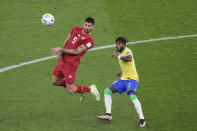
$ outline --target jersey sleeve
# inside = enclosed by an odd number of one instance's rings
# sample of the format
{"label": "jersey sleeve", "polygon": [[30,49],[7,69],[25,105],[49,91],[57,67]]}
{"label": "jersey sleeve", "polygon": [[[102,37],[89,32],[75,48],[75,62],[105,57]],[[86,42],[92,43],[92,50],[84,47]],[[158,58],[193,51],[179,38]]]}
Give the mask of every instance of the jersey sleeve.
{"label": "jersey sleeve", "polygon": [[131,52],[129,51],[127,51],[126,54],[126,56],[132,56]]}
{"label": "jersey sleeve", "polygon": [[94,41],[91,39],[87,39],[87,40],[83,42],[83,44],[86,48],[86,50],[88,50],[92,49],[94,45]]}
{"label": "jersey sleeve", "polygon": [[126,53],[125,55],[128,56],[132,56],[132,54],[131,50],[126,50],[125,54]]}

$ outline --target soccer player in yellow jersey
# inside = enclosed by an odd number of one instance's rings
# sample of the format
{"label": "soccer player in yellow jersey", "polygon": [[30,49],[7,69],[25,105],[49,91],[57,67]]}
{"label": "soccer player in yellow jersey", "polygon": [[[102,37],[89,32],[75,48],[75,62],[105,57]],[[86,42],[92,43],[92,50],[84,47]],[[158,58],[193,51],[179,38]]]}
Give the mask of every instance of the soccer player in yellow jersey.
{"label": "soccer player in yellow jersey", "polygon": [[121,93],[120,94],[126,91],[130,98],[130,99],[134,105],[140,120],[140,127],[145,127],[146,125],[146,121],[145,121],[140,102],[137,97],[137,88],[139,80],[137,71],[135,65],[135,63],[132,51],[128,48],[127,49],[126,44],[127,40],[126,39],[122,37],[118,37],[116,40],[116,51],[120,53],[119,54],[118,56],[116,53],[112,55],[112,57],[117,58],[119,62],[121,69],[121,71],[116,75],[121,78],[116,81],[108,88],[107,87],[104,91],[104,95],[105,101],[104,99],[106,109],[106,113],[104,115],[96,117],[101,120],[112,120],[111,110],[112,102],[111,95],[117,92]]}

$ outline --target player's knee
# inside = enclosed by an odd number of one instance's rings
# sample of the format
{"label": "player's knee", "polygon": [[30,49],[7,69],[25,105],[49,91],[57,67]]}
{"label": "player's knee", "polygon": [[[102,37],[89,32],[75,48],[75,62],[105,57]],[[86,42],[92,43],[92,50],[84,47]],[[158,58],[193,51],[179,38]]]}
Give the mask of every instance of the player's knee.
{"label": "player's knee", "polygon": [[71,94],[76,92],[76,89],[72,86],[68,86],[67,84],[67,91],[70,95]]}
{"label": "player's knee", "polygon": [[52,80],[52,85],[55,85],[58,86],[62,84],[54,80]]}
{"label": "player's knee", "polygon": [[67,92],[70,94],[77,92],[76,91],[72,89],[68,88],[67,87]]}
{"label": "player's knee", "polygon": [[112,95],[112,91],[108,88],[107,87],[104,91],[104,94],[111,95]]}
{"label": "player's knee", "polygon": [[56,81],[53,81],[52,79],[52,85],[57,85]]}
{"label": "player's knee", "polygon": [[130,94],[130,100],[133,101],[137,99],[137,96],[133,94]]}

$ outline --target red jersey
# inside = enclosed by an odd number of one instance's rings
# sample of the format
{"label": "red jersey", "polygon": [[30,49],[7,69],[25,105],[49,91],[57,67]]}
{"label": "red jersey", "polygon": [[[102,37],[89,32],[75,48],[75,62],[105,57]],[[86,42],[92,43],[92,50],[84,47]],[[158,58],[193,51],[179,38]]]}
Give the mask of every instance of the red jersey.
{"label": "red jersey", "polygon": [[[93,48],[94,44],[94,42],[93,38],[91,34],[83,34],[82,32],[83,28],[78,26],[74,26],[70,32],[70,37],[67,42],[66,46],[63,48],[70,49],[75,49],[79,47],[80,45],[84,45],[86,48],[86,50],[88,50],[92,48]],[[64,63],[65,62],[71,64],[77,68],[78,67],[80,63],[80,58],[87,52],[84,52],[78,55],[72,55],[64,54],[62,59]]]}

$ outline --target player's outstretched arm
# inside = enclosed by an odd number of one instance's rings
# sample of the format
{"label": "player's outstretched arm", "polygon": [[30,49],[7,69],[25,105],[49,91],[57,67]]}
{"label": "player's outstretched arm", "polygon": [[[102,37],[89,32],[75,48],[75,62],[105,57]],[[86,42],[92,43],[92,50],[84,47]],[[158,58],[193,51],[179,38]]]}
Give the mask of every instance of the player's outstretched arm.
{"label": "player's outstretched arm", "polygon": [[112,56],[112,57],[117,58],[123,61],[127,62],[131,62],[132,60],[132,56],[131,55],[123,56],[118,56],[115,52]]}
{"label": "player's outstretched arm", "polygon": [[74,49],[69,49],[57,47],[58,48],[52,48],[51,50],[52,54],[55,54],[59,52],[64,54],[73,55],[78,55],[86,51],[86,47],[84,45],[80,45],[78,48]]}
{"label": "player's outstretched arm", "polygon": [[63,49],[65,47],[70,37],[70,32],[69,34],[65,40],[64,42]]}
{"label": "player's outstretched arm", "polygon": [[126,62],[131,62],[132,60],[132,56],[130,55],[126,56],[122,57],[124,56],[122,56],[118,58]]}

